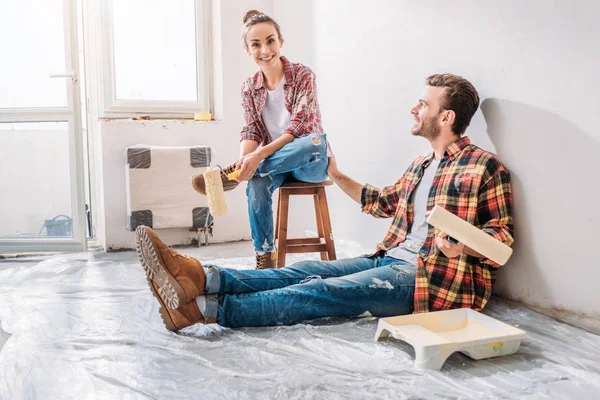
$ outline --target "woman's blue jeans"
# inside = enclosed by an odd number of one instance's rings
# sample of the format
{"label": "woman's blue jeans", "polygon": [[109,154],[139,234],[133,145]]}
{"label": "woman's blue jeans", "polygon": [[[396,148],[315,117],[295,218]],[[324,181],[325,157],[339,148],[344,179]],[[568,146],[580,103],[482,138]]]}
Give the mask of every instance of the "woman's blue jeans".
{"label": "woman's blue jeans", "polygon": [[272,196],[276,189],[280,187],[285,180],[291,178],[305,182],[321,182],[327,179],[327,171],[328,163],[326,135],[313,133],[295,139],[261,162],[253,178],[248,181],[247,190],[249,219],[254,247],[257,252],[261,253],[274,251],[274,226],[272,206]]}

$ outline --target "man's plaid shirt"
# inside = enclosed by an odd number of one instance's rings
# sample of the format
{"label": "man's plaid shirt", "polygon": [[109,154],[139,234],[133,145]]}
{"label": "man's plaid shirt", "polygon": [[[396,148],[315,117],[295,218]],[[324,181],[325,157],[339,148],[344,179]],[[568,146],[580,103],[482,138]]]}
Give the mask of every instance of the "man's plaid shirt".
{"label": "man's plaid shirt", "polygon": [[[471,144],[468,137],[463,137],[449,146],[439,164],[429,194],[427,208],[429,212],[436,204],[441,206],[509,246],[513,244],[512,196],[509,173],[493,155]],[[464,254],[451,260],[441,252],[435,243],[435,238],[439,231],[430,225],[426,239],[420,251],[417,261],[414,307],[416,313],[466,307],[481,310],[490,298],[498,264],[488,259],[482,259]],[[415,159],[402,177],[392,186],[379,189],[367,184],[363,189],[361,199],[363,211],[379,218],[394,218],[385,238],[377,247],[377,251],[387,251],[404,241],[413,221],[413,204],[410,200],[415,188],[423,176],[423,170],[431,163],[434,153]]]}

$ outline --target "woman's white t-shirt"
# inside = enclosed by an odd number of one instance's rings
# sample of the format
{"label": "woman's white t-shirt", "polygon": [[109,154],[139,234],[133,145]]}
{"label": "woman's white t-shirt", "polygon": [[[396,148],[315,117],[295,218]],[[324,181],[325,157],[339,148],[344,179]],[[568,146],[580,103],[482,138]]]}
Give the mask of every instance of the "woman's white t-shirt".
{"label": "woman's white t-shirt", "polygon": [[285,77],[284,77],[275,90],[267,90],[267,100],[261,112],[261,114],[263,121],[272,141],[274,141],[281,136],[288,127],[290,122],[291,116],[285,105],[285,96],[283,88]]}

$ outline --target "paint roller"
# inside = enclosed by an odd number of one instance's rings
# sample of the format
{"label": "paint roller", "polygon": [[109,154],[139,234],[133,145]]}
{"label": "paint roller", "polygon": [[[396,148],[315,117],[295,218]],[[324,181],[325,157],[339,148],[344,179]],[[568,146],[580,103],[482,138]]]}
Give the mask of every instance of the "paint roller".
{"label": "paint roller", "polygon": [[[227,207],[224,194],[223,182],[221,176],[224,172],[219,168],[210,168],[203,172],[208,205],[211,215],[215,217],[220,216],[224,216],[227,212]],[[236,180],[241,170],[239,169],[227,175],[228,180]]]}
{"label": "paint roller", "polygon": [[512,254],[512,248],[498,240],[440,206],[436,205],[431,212],[427,219],[427,222],[448,235],[448,241],[455,243],[460,242],[489,259],[500,265],[504,265],[508,260]]}

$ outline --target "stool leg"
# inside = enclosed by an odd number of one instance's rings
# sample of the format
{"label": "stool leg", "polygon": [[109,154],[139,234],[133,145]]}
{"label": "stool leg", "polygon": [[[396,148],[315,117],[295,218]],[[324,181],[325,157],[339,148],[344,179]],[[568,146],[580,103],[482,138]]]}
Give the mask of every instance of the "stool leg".
{"label": "stool leg", "polygon": [[[313,196],[314,200],[314,204],[316,217],[317,230],[319,239],[323,238],[324,239],[325,238],[322,217],[320,210],[319,197],[319,195],[318,194]],[[328,260],[328,253],[325,251],[321,252],[320,251],[321,260]]]}
{"label": "stool leg", "polygon": [[280,194],[278,195],[277,206],[276,217],[275,221],[274,242],[277,249],[278,247],[278,243],[280,220],[279,222],[280,217],[281,203],[281,196]]}
{"label": "stool leg", "polygon": [[289,200],[289,193],[284,189],[280,189],[279,194],[279,204],[280,212],[278,220],[278,242],[279,246],[278,251],[278,255],[277,268],[281,268],[285,265],[287,249],[287,234],[288,222]]}
{"label": "stool leg", "polygon": [[318,190],[318,195],[320,207],[321,214],[323,223],[326,246],[328,255],[330,261],[336,260],[336,256],[334,242],[332,233],[330,217],[326,195],[325,187],[319,187]]}

